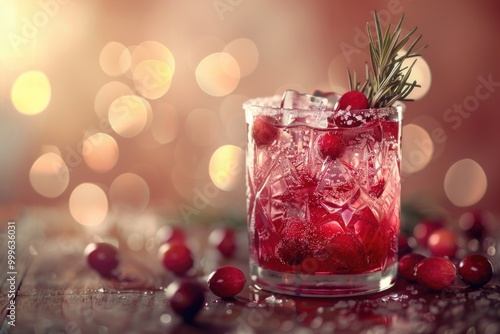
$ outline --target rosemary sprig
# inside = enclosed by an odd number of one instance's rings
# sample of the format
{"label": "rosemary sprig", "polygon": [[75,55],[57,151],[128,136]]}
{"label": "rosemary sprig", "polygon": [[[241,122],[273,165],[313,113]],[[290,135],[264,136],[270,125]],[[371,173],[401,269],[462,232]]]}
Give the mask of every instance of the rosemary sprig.
{"label": "rosemary sprig", "polygon": [[420,87],[416,81],[409,82],[409,76],[417,59],[414,59],[410,66],[403,66],[403,62],[408,59],[417,57],[421,51],[428,46],[416,47],[422,36],[420,35],[413,40],[407,51],[403,51],[403,49],[417,29],[417,26],[401,38],[401,28],[405,16],[403,15],[392,33],[390,23],[384,32],[381,27],[377,12],[374,11],[376,40],[375,40],[370,27],[367,22],[367,32],[369,40],[370,58],[370,65],[365,64],[365,81],[362,85],[357,79],[356,71],[352,73],[348,68],[348,74],[350,89],[362,91],[368,99],[370,107],[382,107],[391,105],[396,101],[411,101],[407,97],[415,87]]}

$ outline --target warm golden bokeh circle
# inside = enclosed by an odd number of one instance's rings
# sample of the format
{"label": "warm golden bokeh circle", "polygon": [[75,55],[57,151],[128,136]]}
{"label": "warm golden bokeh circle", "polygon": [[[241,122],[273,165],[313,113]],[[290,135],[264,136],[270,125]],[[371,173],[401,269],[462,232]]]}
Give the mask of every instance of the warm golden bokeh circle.
{"label": "warm golden bokeh circle", "polygon": [[15,81],[12,87],[11,94],[11,99],[14,106],[20,113],[27,115],[34,115],[40,113],[46,109],[51,99],[51,86],[48,78],[43,72],[37,71],[29,71],[21,74]]}

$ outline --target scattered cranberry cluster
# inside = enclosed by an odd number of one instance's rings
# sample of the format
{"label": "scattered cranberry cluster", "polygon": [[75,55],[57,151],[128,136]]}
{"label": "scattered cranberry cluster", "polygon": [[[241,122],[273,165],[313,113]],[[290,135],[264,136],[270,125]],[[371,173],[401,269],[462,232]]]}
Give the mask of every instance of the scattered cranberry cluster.
{"label": "scattered cranberry cluster", "polygon": [[[412,236],[421,251],[414,251],[413,247],[409,247],[408,237],[400,236],[400,256],[398,267],[400,276],[411,282],[416,282],[432,290],[442,290],[452,286],[458,275],[465,284],[475,288],[482,287],[490,281],[493,275],[493,267],[490,261],[483,254],[469,254],[460,259],[457,258],[457,253],[460,249],[459,244],[462,235],[466,242],[475,241],[479,243],[483,241],[486,231],[483,214],[478,213],[467,213],[462,216],[460,226],[463,233],[457,233],[440,220],[421,220],[414,228]],[[430,255],[428,257],[422,254]]]}
{"label": "scattered cranberry cluster", "polygon": [[[177,277],[164,291],[172,309],[186,321],[191,322],[205,304],[205,297],[206,287],[217,296],[223,298],[232,298],[242,291],[246,282],[245,276],[241,270],[232,266],[222,266],[211,273],[206,282],[202,283],[197,275],[187,275],[194,266],[194,256],[186,241],[187,237],[182,229],[169,226],[165,226],[158,231],[157,236],[162,244],[158,250],[159,259],[165,268]],[[120,262],[119,250],[113,245],[103,242],[90,244],[85,248],[84,255],[86,256],[88,265],[102,276],[109,279],[119,279],[118,269]],[[235,229],[228,227],[214,229],[209,237],[209,242],[224,258],[231,258],[236,250],[236,240]]]}
{"label": "scattered cranberry cluster", "polygon": [[[475,288],[482,287],[490,281],[493,275],[493,266],[487,258],[480,254],[469,254],[459,261],[456,256],[459,246],[459,235],[445,225],[443,221],[433,220],[423,220],[416,225],[410,238],[401,234],[399,243],[400,256],[398,269],[400,276],[409,281],[418,283],[432,290],[442,290],[451,287],[458,276],[468,285]],[[187,237],[182,229],[165,226],[157,232],[162,245],[159,249],[159,258],[164,267],[178,277],[164,291],[172,309],[186,321],[191,322],[204,305],[206,288],[220,298],[232,298],[242,291],[246,282],[245,276],[241,270],[232,266],[222,266],[211,273],[203,285],[195,275],[188,276],[188,272],[194,267],[194,257],[186,242]],[[89,266],[107,279],[119,279],[120,254],[116,247],[107,243],[90,243],[84,251]],[[236,250],[236,239],[235,230],[228,227],[214,229],[209,237],[209,242],[224,258],[231,258]],[[467,214],[465,223],[461,224],[466,239],[481,242],[485,234],[485,227],[481,214]],[[409,239],[414,239],[418,246],[410,246]],[[458,262],[458,268],[453,261]]]}

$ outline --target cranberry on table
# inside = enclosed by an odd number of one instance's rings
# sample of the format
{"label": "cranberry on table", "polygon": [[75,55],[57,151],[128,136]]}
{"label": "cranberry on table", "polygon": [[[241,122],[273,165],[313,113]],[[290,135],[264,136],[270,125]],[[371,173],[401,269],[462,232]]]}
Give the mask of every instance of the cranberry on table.
{"label": "cranberry on table", "polygon": [[177,275],[181,275],[185,274],[188,270],[192,268],[194,262],[193,257],[191,251],[185,244],[177,242],[173,242],[171,243],[167,243],[161,246],[159,250],[159,255],[164,267],[172,272]]}
{"label": "cranberry on table", "polygon": [[236,238],[236,234],[234,229],[230,227],[220,227],[213,230],[209,237],[209,243],[219,251],[221,255],[227,258],[232,257],[236,250],[237,246]]}
{"label": "cranberry on table", "polygon": [[203,307],[205,303],[205,289],[199,282],[184,280],[182,281],[175,281],[169,284],[165,291],[165,295],[173,311],[183,319],[184,321],[189,322],[193,321],[196,316]]}
{"label": "cranberry on table", "polygon": [[487,216],[485,212],[475,211],[477,212],[468,212],[463,214],[459,219],[459,226],[464,232],[467,237],[480,240],[483,238],[486,231],[486,224]]}
{"label": "cranberry on table", "polygon": [[87,245],[84,251],[84,255],[86,256],[88,265],[93,269],[103,276],[108,277],[113,277],[115,269],[117,268],[120,262],[120,258],[118,250],[115,246],[107,243],[92,243]]}
{"label": "cranberry on table", "polygon": [[473,287],[479,287],[483,286],[488,283],[491,279],[493,275],[493,268],[491,263],[485,256],[478,254],[472,254],[474,255],[469,255],[463,258],[459,264],[458,268],[458,272],[462,280],[467,284]]}
{"label": "cranberry on table", "polygon": [[459,248],[457,243],[458,241],[457,235],[451,230],[445,228],[441,228],[432,232],[429,237],[427,243],[427,247],[431,253],[435,256],[442,257],[446,256],[451,258],[455,257],[456,253]]}
{"label": "cranberry on table", "polygon": [[418,283],[432,290],[442,290],[451,286],[455,281],[457,274],[457,270],[454,264],[449,259],[440,257],[432,257],[421,260],[417,265],[415,269],[415,276]]}
{"label": "cranberry on table", "polygon": [[412,282],[416,281],[415,272],[416,267],[422,260],[426,258],[424,255],[417,253],[410,253],[401,257],[398,264],[398,271],[400,275],[407,280]]}
{"label": "cranberry on table", "polygon": [[413,234],[414,237],[419,244],[423,246],[427,246],[428,239],[433,232],[443,227],[443,223],[439,220],[431,220],[427,219],[421,221],[414,227]]}
{"label": "cranberry on table", "polygon": [[163,226],[157,231],[156,236],[157,241],[161,244],[172,242],[176,242],[183,243],[186,241],[186,236],[185,232],[181,228],[169,225],[164,225],[166,226]]}
{"label": "cranberry on table", "polygon": [[242,291],[244,287],[246,282],[246,278],[241,270],[235,267],[231,266],[225,266],[219,268],[210,274],[207,283],[211,291],[216,295],[222,298],[230,298],[235,296]]}

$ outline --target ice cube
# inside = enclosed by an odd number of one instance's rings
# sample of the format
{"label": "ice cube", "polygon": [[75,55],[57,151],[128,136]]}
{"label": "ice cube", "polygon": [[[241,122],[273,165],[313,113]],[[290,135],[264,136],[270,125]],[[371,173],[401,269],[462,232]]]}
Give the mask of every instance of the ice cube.
{"label": "ice cube", "polygon": [[314,96],[319,97],[326,98],[328,102],[327,105],[327,107],[333,109],[335,106],[340,96],[339,94],[332,92],[324,92],[319,90],[315,90],[313,93]]}
{"label": "ice cube", "polygon": [[328,99],[323,97],[310,95],[293,90],[286,90],[282,98],[281,104],[281,108],[288,109],[316,110],[325,110],[328,104]]}

